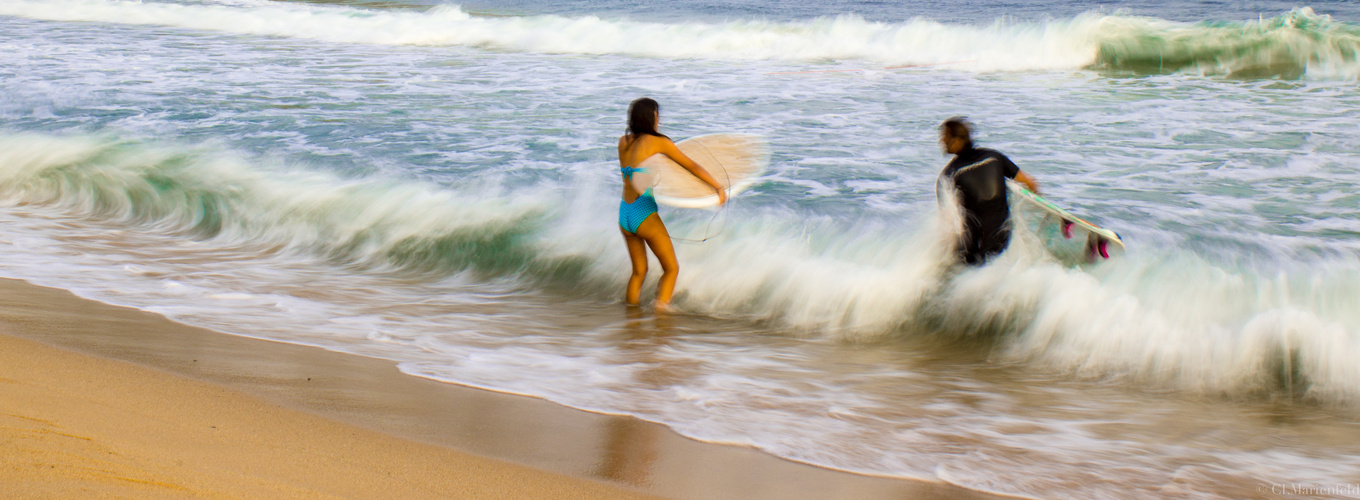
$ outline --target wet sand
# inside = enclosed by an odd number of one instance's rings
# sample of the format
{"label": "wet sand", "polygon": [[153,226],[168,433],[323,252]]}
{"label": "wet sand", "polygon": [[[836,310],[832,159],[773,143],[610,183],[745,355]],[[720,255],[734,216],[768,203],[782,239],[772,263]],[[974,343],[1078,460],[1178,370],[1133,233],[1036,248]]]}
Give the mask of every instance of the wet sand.
{"label": "wet sand", "polygon": [[644,494],[600,482],[566,476],[370,431],[303,412],[284,408],[218,385],[172,376],[141,366],[61,350],[19,338],[0,335],[0,497],[15,498],[203,497],[208,498],[649,498]]}
{"label": "wet sand", "polygon": [[97,496],[278,496],[524,498],[641,498],[648,494],[674,498],[1000,498],[941,483],[861,476],[787,461],[747,448],[697,442],[638,419],[578,411],[542,400],[446,384],[401,374],[390,361],[223,334],[176,323],[158,315],[82,299],[65,291],[0,279],[0,371],[0,480],[6,497]]}

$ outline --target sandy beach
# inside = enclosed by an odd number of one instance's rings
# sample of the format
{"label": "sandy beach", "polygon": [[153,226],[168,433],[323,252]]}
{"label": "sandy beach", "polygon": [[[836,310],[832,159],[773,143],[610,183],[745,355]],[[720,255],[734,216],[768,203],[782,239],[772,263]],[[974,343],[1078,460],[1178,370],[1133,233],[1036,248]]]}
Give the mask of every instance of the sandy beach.
{"label": "sandy beach", "polygon": [[641,420],[576,411],[546,401],[444,384],[401,374],[390,362],[299,346],[232,336],[178,324],[157,315],[82,299],[60,290],[4,279],[0,284],[0,458],[0,480],[6,497],[126,496],[161,497],[643,498],[652,495],[677,498],[990,498],[976,492],[937,483],[860,476],[785,461],[751,449],[695,442]]}
{"label": "sandy beach", "polygon": [[0,469],[0,496],[11,498],[109,498],[114,497],[287,498],[649,498],[643,494],[600,482],[575,478],[387,435],[272,404],[234,390],[127,363],[70,352],[9,336],[0,336]]}

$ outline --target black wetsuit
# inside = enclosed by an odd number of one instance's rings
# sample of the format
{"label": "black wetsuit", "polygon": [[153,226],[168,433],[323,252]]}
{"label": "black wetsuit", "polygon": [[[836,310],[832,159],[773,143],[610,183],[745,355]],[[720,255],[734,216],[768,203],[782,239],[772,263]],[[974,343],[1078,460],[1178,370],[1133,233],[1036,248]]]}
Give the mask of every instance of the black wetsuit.
{"label": "black wetsuit", "polygon": [[972,265],[982,264],[990,257],[1000,253],[1006,249],[1010,238],[1008,197],[1005,178],[1014,179],[1021,170],[1005,156],[997,151],[969,146],[949,162],[940,174],[940,183],[949,182],[956,188],[963,211],[965,232],[960,251],[965,262]]}

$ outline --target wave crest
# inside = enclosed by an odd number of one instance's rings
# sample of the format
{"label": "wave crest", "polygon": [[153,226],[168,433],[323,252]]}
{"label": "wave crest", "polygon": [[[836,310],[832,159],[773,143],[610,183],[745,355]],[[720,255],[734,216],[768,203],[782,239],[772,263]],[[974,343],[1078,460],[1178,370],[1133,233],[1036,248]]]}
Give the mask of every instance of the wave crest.
{"label": "wave crest", "polygon": [[898,23],[873,22],[851,14],[800,21],[737,20],[724,23],[683,22],[661,23],[602,18],[594,15],[499,17],[469,15],[457,6],[439,6],[426,11],[368,10],[350,7],[243,0],[226,5],[150,3],[113,0],[13,0],[0,4],[0,15],[52,20],[170,26],[207,31],[309,39],[335,43],[474,47],[533,53],[607,55],[677,59],[758,60],[815,63],[857,61],[867,65],[928,65],[966,71],[1043,71],[1089,68],[1137,74],[1152,74],[1183,71],[1246,78],[1355,78],[1360,75],[1360,27],[1317,15],[1309,7],[1253,23],[1211,22],[1190,24],[1130,16],[1090,14],[1040,23],[997,22],[987,26],[953,25],[920,18]]}
{"label": "wave crest", "polygon": [[921,19],[900,23],[871,22],[853,14],[791,22],[744,20],[721,23],[683,22],[670,24],[605,18],[592,15],[570,17],[551,15],[516,17],[471,16],[456,6],[439,6],[424,12],[373,11],[347,7],[240,1],[231,5],[189,5],[108,0],[17,0],[0,5],[0,14],[47,20],[108,22],[124,24],[173,26],[198,30],[319,40],[336,43],[476,47],[524,52],[629,56],[685,59],[821,61],[861,60],[889,64],[948,63],[987,69],[1023,69],[1073,67],[1091,62],[1091,51],[1072,38],[1085,32],[1062,22],[1044,26],[995,26],[987,28],[952,26]]}
{"label": "wave crest", "polygon": [[1110,17],[1103,21],[1094,68],[1143,74],[1190,72],[1251,79],[1268,78],[1296,79],[1304,77],[1353,79],[1360,75],[1360,27],[1331,20],[1328,16],[1317,15],[1310,8],[1301,8],[1282,16],[1261,20],[1256,23],[1206,23],[1184,26],[1151,19]]}
{"label": "wave crest", "polygon": [[69,138],[25,134],[0,137],[0,192],[13,202],[57,206],[79,214],[203,239],[214,238],[256,243],[322,256],[339,265],[442,275],[469,269],[499,275],[557,273],[579,267],[571,254],[548,257],[532,249],[534,235],[551,214],[544,202],[509,196],[481,196],[468,193],[459,194],[420,183],[370,179],[345,180],[317,172],[268,170],[252,167],[249,162],[210,150],[160,147],[135,142],[93,138]]}

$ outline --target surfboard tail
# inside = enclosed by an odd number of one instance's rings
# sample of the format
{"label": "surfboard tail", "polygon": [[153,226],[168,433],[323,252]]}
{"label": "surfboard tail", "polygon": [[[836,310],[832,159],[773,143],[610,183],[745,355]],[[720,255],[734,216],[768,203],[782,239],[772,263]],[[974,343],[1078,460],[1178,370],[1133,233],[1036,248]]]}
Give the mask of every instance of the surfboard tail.
{"label": "surfboard tail", "polygon": [[1092,263],[1111,258],[1124,250],[1124,245],[1117,233],[1098,226],[1059,207],[1051,201],[1030,191],[1024,185],[1008,180],[1006,184],[1013,195],[1013,199],[1031,213],[1043,215],[1040,226],[1036,227],[1048,250],[1059,259],[1074,263]]}

